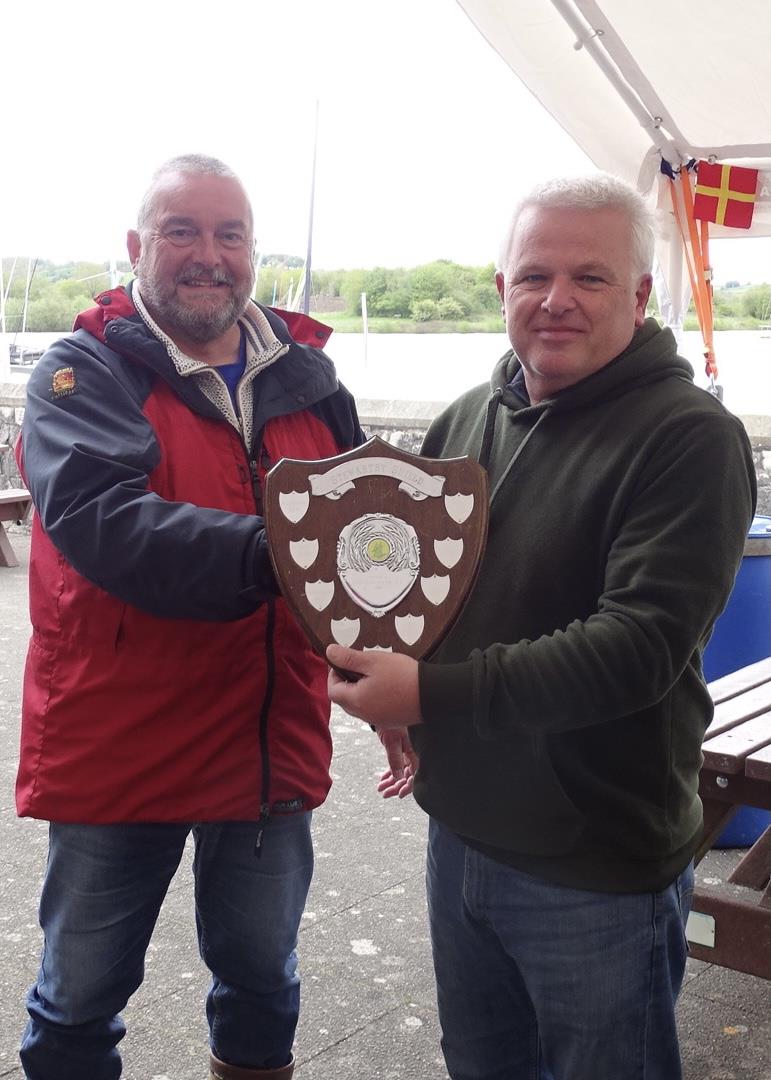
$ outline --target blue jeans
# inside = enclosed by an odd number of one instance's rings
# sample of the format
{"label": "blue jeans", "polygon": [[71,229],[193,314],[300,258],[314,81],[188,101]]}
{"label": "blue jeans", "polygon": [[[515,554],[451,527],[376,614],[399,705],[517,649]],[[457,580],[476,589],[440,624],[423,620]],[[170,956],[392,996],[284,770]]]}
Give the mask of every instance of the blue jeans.
{"label": "blue jeans", "polygon": [[277,1068],[289,1062],[299,1009],[299,980],[295,951],[298,929],[313,871],[310,813],[271,817],[266,826],[259,857],[255,853],[256,827],[254,823],[82,825],[50,824],[48,864],[39,908],[44,945],[39,975],[27,998],[29,1020],[19,1055],[29,1080],[117,1080],[122,1070],[117,1044],[126,1032],[119,1013],[143,980],[145,955],[167,888],[179,864],[188,834],[193,831],[196,917],[200,954],[213,975],[206,1003],[212,1053],[222,1061],[248,1068]]}
{"label": "blue jeans", "polygon": [[451,1080],[680,1080],[681,1068],[675,1020],[675,1004],[682,980],[687,951],[684,929],[691,900],[694,873],[690,866],[673,885],[658,893],[613,894],[566,888],[522,873],[469,848],[454,833],[432,820],[429,833],[427,891],[443,1050]]}

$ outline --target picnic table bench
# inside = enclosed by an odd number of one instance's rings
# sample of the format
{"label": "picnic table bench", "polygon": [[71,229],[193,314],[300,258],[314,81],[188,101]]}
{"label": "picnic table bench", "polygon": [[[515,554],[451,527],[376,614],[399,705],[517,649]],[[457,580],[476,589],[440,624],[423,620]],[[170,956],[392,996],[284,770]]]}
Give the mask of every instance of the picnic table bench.
{"label": "picnic table bench", "polygon": [[[700,793],[704,806],[704,829],[701,843],[695,857],[696,864],[708,852],[734,813],[743,806],[771,810],[771,657],[740,669],[708,684],[716,709],[703,743],[704,762],[700,774]],[[755,841],[725,882],[705,883],[696,888],[686,932],[692,957],[771,980],[771,825]]]}
{"label": "picnic table bench", "polygon": [[13,567],[19,565],[7,533],[5,529],[5,522],[23,522],[29,513],[31,506],[31,497],[28,491],[22,488],[0,489],[0,567]]}

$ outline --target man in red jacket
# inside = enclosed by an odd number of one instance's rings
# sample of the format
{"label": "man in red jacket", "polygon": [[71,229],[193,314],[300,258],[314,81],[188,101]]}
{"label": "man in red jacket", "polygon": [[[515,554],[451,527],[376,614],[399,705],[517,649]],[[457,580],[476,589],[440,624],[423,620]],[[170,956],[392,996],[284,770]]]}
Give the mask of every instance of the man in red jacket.
{"label": "man in red jacket", "polygon": [[29,1021],[20,1053],[29,1080],[115,1080],[122,1070],[117,1044],[126,1032],[119,1013],[143,979],[144,956],[164,897],[191,831],[195,842],[196,915],[201,955],[213,975],[207,1003],[213,1078],[289,1080],[300,996],[294,946],[312,872],[311,812],[328,794],[331,749],[325,661],[316,656],[276,592],[260,513],[264,472],[283,456],[311,459],[333,456],[363,441],[354,406],[321,348],[329,333],[318,322],[293,318],[293,334],[279,314],[253,303],[253,214],[243,186],[231,170],[215,159],[190,154],[167,162],[155,174],[127,243],[136,278],[127,289],[107,291],[41,359],[30,379],[19,459],[35,504],[30,573],[31,638],[26,667],[17,801],[20,814],[50,821],[50,851],[40,908],[45,944],[39,975],[28,996]]}

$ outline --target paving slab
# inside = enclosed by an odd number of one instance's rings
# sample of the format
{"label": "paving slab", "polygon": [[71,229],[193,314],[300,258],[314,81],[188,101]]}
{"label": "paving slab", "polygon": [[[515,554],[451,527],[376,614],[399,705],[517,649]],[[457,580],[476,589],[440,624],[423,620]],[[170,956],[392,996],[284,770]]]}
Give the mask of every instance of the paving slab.
{"label": "paving slab", "polygon": [[[411,800],[381,800],[374,789],[383,764],[383,750],[369,729],[335,708],[332,719],[335,746],[333,793],[314,817],[316,869],[299,942],[303,1005],[296,1046],[298,1080],[448,1080],[440,1052],[423,885],[426,818]],[[27,599],[28,533],[23,528],[12,532],[20,567],[0,569],[0,1001],[0,1080],[22,1080],[16,1049],[25,1020],[23,996],[36,971],[40,942],[36,908],[46,854],[46,823],[16,819],[13,804],[22,672],[28,634]],[[145,982],[125,1010],[124,1080],[207,1080],[206,1027],[203,1006],[208,980],[199,958],[194,928],[190,849],[170,887],[147,957]],[[769,1080],[771,1075],[770,983],[690,959],[678,1011],[686,1080]],[[714,851],[700,865],[697,876],[724,880],[738,856],[734,851]]]}

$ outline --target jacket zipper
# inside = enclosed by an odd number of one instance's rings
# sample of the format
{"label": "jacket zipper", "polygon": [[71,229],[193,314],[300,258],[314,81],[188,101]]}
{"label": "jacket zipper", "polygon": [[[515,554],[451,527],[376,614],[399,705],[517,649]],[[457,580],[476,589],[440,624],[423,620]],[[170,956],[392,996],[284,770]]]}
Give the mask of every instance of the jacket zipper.
{"label": "jacket zipper", "polygon": [[254,852],[259,857],[262,852],[263,835],[270,815],[270,782],[271,778],[268,739],[268,722],[275,682],[275,663],[274,640],[275,618],[275,600],[271,599],[267,603],[266,638],[265,637],[267,675],[265,691],[259,721],[259,731],[262,769],[262,800],[260,808]]}
{"label": "jacket zipper", "polygon": [[251,455],[245,445],[245,451],[247,459],[248,473],[250,483],[255,504],[255,511],[258,516],[263,516],[263,503],[262,492],[257,461],[262,451],[262,446],[255,447],[255,452]]}
{"label": "jacket zipper", "polygon": [[[261,857],[264,834],[271,812],[270,794],[271,778],[268,731],[270,712],[275,685],[275,657],[274,644],[275,622],[275,601],[270,599],[267,603],[267,611],[265,635],[266,683],[258,724],[261,759],[261,801],[254,852],[257,857]],[[260,480],[258,461],[266,458],[264,445],[260,442],[251,455],[245,445],[248,467],[248,471],[257,515],[263,516],[262,486]]]}
{"label": "jacket zipper", "polygon": [[248,468],[248,474],[252,489],[255,505],[255,512],[264,518],[262,490],[258,461],[262,466],[265,472],[269,471],[272,464],[263,443],[255,447],[255,453],[250,455],[245,446]]}

